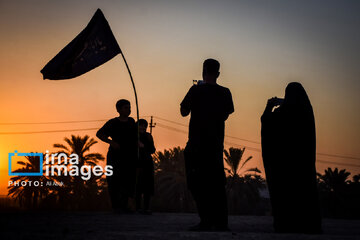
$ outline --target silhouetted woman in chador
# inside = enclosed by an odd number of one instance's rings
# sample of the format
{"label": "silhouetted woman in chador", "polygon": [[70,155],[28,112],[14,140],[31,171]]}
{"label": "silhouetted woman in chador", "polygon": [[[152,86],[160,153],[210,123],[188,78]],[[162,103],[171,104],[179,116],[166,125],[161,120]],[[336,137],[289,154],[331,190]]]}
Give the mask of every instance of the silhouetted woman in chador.
{"label": "silhouetted woman in chador", "polygon": [[300,83],[292,82],[286,88],[284,100],[276,98],[269,99],[265,110],[261,118],[262,126],[261,132],[262,140],[262,153],[265,170],[271,201],[275,231],[284,232],[321,233],[321,219],[318,201],[318,195],[317,191],[315,161],[316,147],[315,124],[313,110],[306,92]]}

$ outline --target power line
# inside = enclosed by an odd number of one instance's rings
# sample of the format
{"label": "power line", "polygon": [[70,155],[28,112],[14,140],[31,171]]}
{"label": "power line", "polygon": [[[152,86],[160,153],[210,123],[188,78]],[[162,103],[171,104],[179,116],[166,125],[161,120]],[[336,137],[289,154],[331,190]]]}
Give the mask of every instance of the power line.
{"label": "power line", "polygon": [[[259,152],[263,151],[262,150],[258,148],[250,147],[245,145],[237,144],[232,142],[226,141],[224,141],[224,144],[234,146],[241,147],[245,147],[245,149],[254,151]],[[317,162],[323,163],[327,163],[341,165],[355,167],[360,167],[360,165],[353,164],[347,163],[343,163],[328,161],[320,159],[317,159]],[[187,134],[188,133],[184,131],[176,128],[164,125],[160,123],[158,123],[158,125],[159,127],[174,131]]]}
{"label": "power line", "polygon": [[[334,157],[348,159],[360,160],[360,158],[356,157],[348,156],[333,154],[321,153],[317,153],[317,155],[327,156],[330,157]],[[224,136],[230,138],[234,139],[248,142],[256,144],[262,144],[258,141],[255,141],[247,139],[236,137],[228,135],[226,135]],[[157,116],[153,116],[156,118],[165,121],[182,126],[187,127],[187,125],[177,122],[170,120],[165,119]],[[259,149],[253,148],[256,151],[262,151]],[[251,148],[247,146],[247,148]],[[235,143],[234,145],[236,145]],[[238,143],[237,145],[239,145]]]}
{"label": "power line", "polygon": [[81,131],[97,130],[100,128],[87,128],[83,129],[73,129],[57,130],[53,130],[39,131],[23,132],[0,132],[0,135],[11,135],[26,134],[30,134],[47,133],[64,132]]}
{"label": "power line", "polygon": [[162,123],[157,123],[157,124],[156,126],[170,130],[186,134],[188,134],[188,132],[183,130],[172,127],[166,125],[160,124]]}
{"label": "power line", "polygon": [[184,127],[188,127],[188,125],[177,122],[170,120],[165,119],[157,116],[154,116],[155,118],[168,122],[179,125]]}
{"label": "power line", "polygon": [[347,163],[341,163],[329,161],[323,160],[321,159],[317,159],[316,162],[331,164],[340,165],[348,166],[353,167],[359,167],[360,169],[360,165]]}
{"label": "power line", "polygon": [[59,124],[76,123],[94,122],[101,122],[109,120],[107,119],[100,119],[98,120],[90,120],[72,121],[66,121],[50,122],[52,121],[46,122],[26,122],[8,123],[0,123],[0,125],[33,125],[50,124]]}
{"label": "power line", "polygon": [[[62,124],[75,123],[98,122],[103,122],[108,120],[106,119],[98,119],[96,120],[85,120],[63,121],[58,121],[50,122],[52,121],[44,122],[27,122],[5,123],[0,123],[0,125],[29,125],[52,124]],[[20,132],[0,132],[0,135],[14,135],[27,134],[50,133],[61,132],[82,131],[97,130],[97,128],[87,128],[83,129],[77,129],[55,130],[40,131]],[[317,153],[317,155],[332,157],[347,159],[360,160],[360,158],[335,154]],[[186,131],[169,126],[158,123],[159,127],[178,132],[185,133],[187,134],[187,131]],[[234,139],[248,142],[258,144],[260,144],[260,142],[232,136],[226,134],[225,137]],[[154,116],[155,118],[174,124],[185,127],[187,127],[187,125],[174,121],[163,118],[162,117]],[[244,145],[232,143],[227,141],[224,143],[245,147],[250,150],[261,152],[261,149],[251,147]],[[142,118],[147,118],[151,116],[142,116]]]}
{"label": "power line", "polygon": [[[187,127],[189,126],[178,122],[177,122],[170,120],[165,119],[157,116],[154,116],[155,118],[165,121],[181,126],[186,127]],[[224,136],[227,137],[235,139],[244,141],[257,144],[260,144],[260,142],[246,139],[232,136],[226,135]]]}
{"label": "power line", "polygon": [[[97,130],[99,129],[97,128],[84,128],[80,129],[75,129],[55,130],[38,131],[24,132],[0,132],[0,135],[31,134],[51,133],[62,132],[88,131]],[[360,165],[347,163],[334,162],[320,159],[317,159],[317,162],[330,164],[347,166],[360,168]],[[259,152],[261,152],[261,149],[235,143],[227,141],[224,141],[224,144],[234,146],[243,147],[248,150]],[[185,134],[187,134],[187,131],[185,131],[169,126],[159,123],[156,125],[162,128],[174,131]],[[321,155],[335,157],[343,157],[345,156],[335,155],[322,153],[318,153],[316,154]],[[348,157],[346,158],[355,159],[359,159],[357,158]]]}
{"label": "power line", "polygon": [[234,143],[226,141],[224,141],[224,144],[233,146],[244,147],[246,149],[258,152],[261,152],[261,149],[256,148],[247,146]]}
{"label": "power line", "polygon": [[[97,130],[100,128],[82,128],[80,129],[72,129],[56,130],[52,130],[36,131],[18,132],[0,132],[0,135],[13,135],[30,134],[35,134],[48,133],[65,132],[80,131],[84,131]],[[91,120],[87,121],[73,121],[61,122],[61,123],[80,122],[100,121],[107,121],[105,120]],[[31,124],[48,124],[43,122],[44,123],[29,123]],[[56,123],[54,122],[48,122],[49,124],[52,123]],[[24,123],[27,124],[29,124],[28,123]],[[143,116],[146,117],[148,116]]]}
{"label": "power line", "polygon": [[[224,141],[225,144],[230,145],[242,147],[244,147],[249,150],[260,152],[261,152],[261,149],[251,147],[247,146],[234,143],[226,141]],[[162,123],[158,123],[157,126],[159,126],[159,127],[174,131],[187,134],[187,132],[176,128],[161,124]]]}
{"label": "power line", "polygon": [[[240,147],[244,147],[248,150],[250,150],[258,152],[262,152],[262,150],[258,148],[251,147],[244,145],[239,144],[227,141],[224,141],[224,144],[234,146]],[[356,167],[360,167],[360,165],[353,164],[347,163],[342,163],[329,161],[318,159],[317,158],[317,162],[334,164],[348,166]],[[157,125],[163,128],[178,132],[182,133],[186,133],[186,134],[188,133],[184,131],[176,128],[164,125],[160,123],[160,124]],[[319,155],[321,155],[321,153],[316,153]],[[326,154],[329,155],[331,154]]]}
{"label": "power line", "polygon": [[[77,123],[95,122],[103,122],[108,120],[110,119],[97,119],[95,120],[82,120],[64,121],[56,121],[38,122],[17,122],[9,123],[11,122],[5,123],[0,123],[0,125],[34,125],[51,124],[60,124]],[[149,116],[141,116],[141,118],[147,118],[151,116]]]}
{"label": "power line", "polygon": [[231,138],[244,141],[257,144],[260,144],[260,142],[249,140],[245,139],[232,136],[226,135],[224,136],[230,138]]}
{"label": "power line", "polygon": [[360,160],[360,158],[347,156],[338,155],[334,154],[318,153],[317,154],[319,155],[333,157],[348,159]]}

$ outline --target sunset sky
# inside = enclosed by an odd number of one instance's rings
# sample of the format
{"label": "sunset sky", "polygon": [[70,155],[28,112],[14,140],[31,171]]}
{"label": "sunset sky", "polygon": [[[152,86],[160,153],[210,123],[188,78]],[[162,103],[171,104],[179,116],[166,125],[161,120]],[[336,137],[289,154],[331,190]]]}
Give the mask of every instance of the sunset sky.
{"label": "sunset sky", "polygon": [[[132,1],[64,1],[0,1],[0,110],[0,195],[7,193],[8,175],[7,154],[16,150],[23,152],[53,150],[52,145],[63,141],[64,137],[73,134],[94,136],[97,130],[47,133],[19,134],[13,133],[92,128],[100,128],[105,121],[59,124],[5,124],[96,120],[116,117],[115,102],[122,97],[132,102],[132,117],[136,117],[134,94],[124,62],[120,56],[81,76],[71,80],[57,81],[42,80],[40,69],[83,29],[98,8],[102,10],[131,68],[137,89],[141,116],[153,116],[157,126],[152,130],[157,150],[180,146],[184,147],[187,140],[187,128],[179,124],[187,125],[189,120],[180,116],[179,105],[194,79],[201,79],[202,63],[206,58],[215,58],[221,62],[219,84],[228,87],[232,92],[235,110],[226,123],[226,135],[260,143],[260,118],[268,98],[275,96],[283,97],[286,84],[292,81],[301,82],[307,91],[314,109],[317,131],[317,153],[351,157],[345,158],[318,155],[317,169],[321,172],[328,167],[345,168],[353,174],[360,173],[360,12],[360,1],[252,1]],[[254,159],[247,167],[263,168],[259,144],[227,137],[225,147],[247,146],[246,156],[253,155]],[[106,154],[107,144],[99,143],[91,150]]]}

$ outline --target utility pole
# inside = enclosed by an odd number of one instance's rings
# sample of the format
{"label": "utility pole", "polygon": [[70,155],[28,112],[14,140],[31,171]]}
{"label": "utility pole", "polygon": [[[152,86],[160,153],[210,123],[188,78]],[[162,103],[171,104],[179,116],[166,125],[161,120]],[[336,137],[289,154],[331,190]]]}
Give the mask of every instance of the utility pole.
{"label": "utility pole", "polygon": [[151,118],[149,126],[150,130],[150,134],[152,135],[152,127],[153,129],[156,125],[156,123],[153,123],[153,116],[151,116]]}

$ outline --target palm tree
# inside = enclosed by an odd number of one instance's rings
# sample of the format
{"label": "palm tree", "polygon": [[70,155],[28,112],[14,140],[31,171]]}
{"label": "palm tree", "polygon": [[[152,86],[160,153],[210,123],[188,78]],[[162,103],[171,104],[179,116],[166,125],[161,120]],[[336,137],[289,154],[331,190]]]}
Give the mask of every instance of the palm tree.
{"label": "palm tree", "polygon": [[[65,176],[61,175],[56,177],[57,181],[64,183],[64,187],[58,189],[58,193],[59,201],[65,205],[69,206],[74,205],[72,203],[76,202],[78,208],[87,208],[93,202],[90,200],[95,200],[97,195],[102,191],[100,186],[101,180],[100,182],[101,177],[93,176],[87,181],[83,180],[80,176],[73,177],[69,176]],[[65,137],[64,141],[68,144],[66,145],[59,143],[54,144],[53,147],[59,149],[58,153],[64,153],[68,156],[74,153],[79,157],[79,162],[78,167],[80,168],[85,165],[95,166],[99,161],[103,161],[105,158],[99,153],[89,153],[90,149],[97,141],[93,138],[91,138],[87,135],[83,136],[79,136],[71,135],[71,138]]]}
{"label": "palm tree", "polygon": [[59,149],[58,153],[66,153],[68,156],[73,153],[77,154],[79,157],[79,166],[88,165],[94,166],[95,165],[100,161],[104,161],[104,157],[99,153],[86,153],[91,149],[89,148],[98,142],[93,138],[90,138],[87,134],[83,137],[79,136],[71,135],[71,139],[65,137],[64,140],[68,145],[68,146],[61,144],[57,143],[53,145],[54,147]]}
{"label": "palm tree", "polygon": [[320,186],[324,188],[326,191],[335,192],[342,191],[346,185],[351,181],[347,180],[351,173],[346,171],[346,168],[339,171],[338,167],[333,170],[331,168],[327,168],[329,169],[326,169],[324,174],[317,173],[318,179]]}
{"label": "palm tree", "polygon": [[[9,179],[13,182],[27,182],[27,186],[22,186],[21,184],[17,185],[14,184],[8,187],[8,195],[16,199],[14,200],[19,202],[20,207],[33,208],[37,208],[39,201],[46,196],[49,192],[47,189],[41,186],[34,186],[34,182],[42,183],[46,182],[47,178],[44,176],[14,176]],[[17,161],[17,164],[21,165],[22,167],[12,172],[40,172],[40,169],[44,167],[44,163],[41,167],[39,157],[33,156],[26,156],[26,161]]]}
{"label": "palm tree", "polygon": [[[228,151],[224,148],[224,154],[225,156],[224,160],[228,167],[223,168],[228,172],[228,183],[226,187],[228,200],[229,211],[235,214],[243,214],[256,213],[256,209],[259,202],[260,198],[259,188],[264,187],[265,180],[260,176],[255,174],[262,172],[257,168],[250,168],[245,170],[244,167],[252,158],[252,156],[250,156],[244,160],[243,159],[245,148],[240,149],[231,147]],[[249,172],[254,172],[254,174],[249,174]]]}
{"label": "palm tree", "polygon": [[358,183],[356,184],[360,183],[360,174],[356,174],[358,175],[354,175],[353,178],[353,183]]}
{"label": "palm tree", "polygon": [[319,187],[320,197],[324,211],[324,215],[327,216],[343,217],[346,212],[349,204],[348,200],[348,196],[350,187],[350,180],[347,179],[350,175],[350,172],[347,172],[346,169],[339,170],[338,168],[332,169],[328,167],[323,175],[319,173],[317,173]]}
{"label": "palm tree", "polygon": [[[252,159],[252,156],[249,156],[246,160],[242,161],[242,158],[245,151],[245,147],[242,149],[237,148],[233,148],[231,147],[228,152],[225,148],[224,151],[225,157],[224,159],[229,168],[225,168],[225,169],[228,173],[230,177],[234,178],[239,177],[243,174],[249,172],[253,171],[255,173],[261,173],[261,171],[257,168],[250,168],[246,170],[243,170],[244,165]],[[240,167],[240,165],[241,161],[242,163]]]}
{"label": "palm tree", "polygon": [[177,147],[168,150],[164,150],[164,152],[159,151],[155,153],[154,159],[155,165],[155,191],[154,202],[157,201],[161,210],[174,211],[174,210],[181,211],[188,211],[194,209],[194,205],[190,194],[187,188],[186,179],[184,159],[184,148]]}

